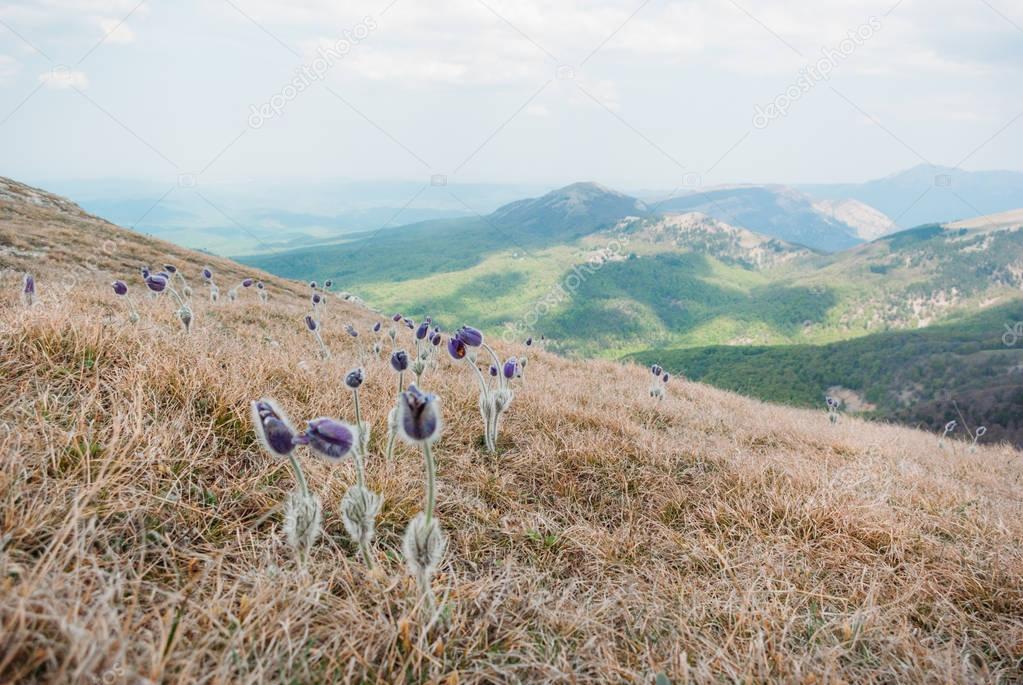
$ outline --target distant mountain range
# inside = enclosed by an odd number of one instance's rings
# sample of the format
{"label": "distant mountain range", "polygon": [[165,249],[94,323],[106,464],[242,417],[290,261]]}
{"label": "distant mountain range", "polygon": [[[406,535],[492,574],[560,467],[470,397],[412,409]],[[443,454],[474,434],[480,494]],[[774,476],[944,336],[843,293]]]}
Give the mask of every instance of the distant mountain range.
{"label": "distant mountain range", "polygon": [[1023,207],[1023,173],[1011,171],[967,171],[955,168],[925,165],[920,165],[884,178],[857,184],[805,184],[794,186],[817,200],[857,200],[887,215],[901,228],[1004,212]]}

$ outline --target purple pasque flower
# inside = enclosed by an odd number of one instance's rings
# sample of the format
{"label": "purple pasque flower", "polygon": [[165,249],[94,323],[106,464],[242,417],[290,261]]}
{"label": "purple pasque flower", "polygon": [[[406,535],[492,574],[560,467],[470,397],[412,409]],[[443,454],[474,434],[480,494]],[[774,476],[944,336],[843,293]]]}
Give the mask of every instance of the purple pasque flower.
{"label": "purple pasque flower", "polygon": [[662,367],[657,364],[653,364],[651,367],[651,373],[655,376],[661,376],[663,372]]}
{"label": "purple pasque flower", "polygon": [[456,332],[456,336],[466,345],[472,347],[478,347],[482,345],[484,338],[482,332],[470,326],[463,326]]}
{"label": "purple pasque flower", "polygon": [[256,284],[257,289],[262,290],[266,289],[265,288],[265,284],[261,281],[257,281]]}
{"label": "purple pasque flower", "polygon": [[146,285],[152,292],[159,293],[163,292],[167,287],[169,283],[169,279],[165,274],[160,273],[156,274],[152,274],[146,278],[145,283]]}
{"label": "purple pasque flower", "polygon": [[274,401],[268,398],[264,398],[258,401],[252,401],[250,407],[252,420],[255,427],[257,436],[265,449],[272,454],[281,457],[286,457],[292,452],[295,446],[296,432],[287,417]]}
{"label": "purple pasque flower", "polygon": [[127,294],[128,290],[128,285],[123,281],[119,280],[115,280],[111,285],[113,290],[115,294],[119,296],[123,296]]}
{"label": "purple pasque flower", "polygon": [[491,365],[489,369],[490,375],[493,377],[497,377],[499,372],[498,373],[498,369],[495,365]]}
{"label": "purple pasque flower", "polygon": [[532,345],[533,341],[533,339],[532,337],[528,337],[525,342],[525,344],[527,347]]}
{"label": "purple pasque flower", "polygon": [[311,301],[314,306],[320,304],[322,300],[321,294],[314,292],[311,297]]}
{"label": "purple pasque flower", "polygon": [[346,324],[346,331],[350,337],[356,338],[360,335],[353,325],[349,323],[350,324]]}
{"label": "purple pasque flower", "polygon": [[250,278],[245,278],[241,283],[241,285],[245,288],[247,288],[251,287],[254,283],[254,279]]}
{"label": "purple pasque flower", "polygon": [[365,379],[365,372],[361,367],[352,370],[345,376],[345,384],[349,389],[356,390],[362,385]]}
{"label": "purple pasque flower", "polygon": [[392,321],[396,323],[402,320],[402,315],[399,313],[395,313],[392,317]]}
{"label": "purple pasque flower", "polygon": [[415,328],[415,322],[411,318],[405,317],[403,321],[406,327],[411,330]]}
{"label": "purple pasque flower", "polygon": [[35,281],[34,276],[30,273],[26,273],[23,278],[23,295],[30,297],[35,294]]}
{"label": "purple pasque flower", "polygon": [[317,282],[315,281],[310,281],[309,286],[311,289],[315,290],[317,287]]}
{"label": "purple pasque flower", "polygon": [[164,264],[163,269],[170,274],[175,274],[177,271],[177,267],[173,265],[168,264]]}
{"label": "purple pasque flower", "polygon": [[320,417],[308,421],[306,431],[299,437],[298,441],[306,445],[318,455],[329,461],[337,463],[343,460],[350,454],[354,441],[354,431],[349,425],[335,419],[327,417]]}
{"label": "purple pasque flower", "polygon": [[438,396],[420,391],[415,385],[411,385],[408,389],[399,396],[398,407],[397,427],[401,436],[407,441],[413,443],[431,443],[440,437],[442,425]]}
{"label": "purple pasque flower", "polygon": [[442,337],[439,332],[434,332],[430,340],[433,346],[439,346],[442,341]]}
{"label": "purple pasque flower", "polygon": [[453,359],[460,360],[466,357],[467,352],[467,348],[464,342],[456,335],[450,338],[447,345],[448,352]]}
{"label": "purple pasque flower", "polygon": [[390,360],[390,364],[394,370],[400,373],[406,371],[409,365],[409,358],[407,353],[404,349],[400,349],[392,353]]}
{"label": "purple pasque flower", "polygon": [[324,287],[328,289],[332,287],[333,283],[332,280],[327,279],[324,283]]}
{"label": "purple pasque flower", "polygon": [[212,280],[213,272],[208,266],[203,268],[202,272],[202,276],[204,280],[208,281]]}
{"label": "purple pasque flower", "polygon": [[382,324],[382,323],[378,321],[374,324],[373,328],[373,332],[377,333],[381,330]]}
{"label": "purple pasque flower", "polygon": [[423,321],[416,330],[415,337],[419,340],[424,340],[429,332],[429,322]]}
{"label": "purple pasque flower", "polygon": [[149,268],[146,266],[140,266],[140,273],[143,279],[144,280],[148,279],[151,273]]}
{"label": "purple pasque flower", "polygon": [[670,378],[670,374],[666,372],[662,375],[662,380],[665,384],[669,382]]}
{"label": "purple pasque flower", "polygon": [[503,372],[504,378],[509,380],[514,378],[518,375],[519,367],[518,361],[514,356],[505,361],[503,368]]}
{"label": "purple pasque flower", "polygon": [[310,315],[306,315],[304,318],[305,323],[308,329],[313,332],[317,331],[319,327],[319,322],[314,318]]}

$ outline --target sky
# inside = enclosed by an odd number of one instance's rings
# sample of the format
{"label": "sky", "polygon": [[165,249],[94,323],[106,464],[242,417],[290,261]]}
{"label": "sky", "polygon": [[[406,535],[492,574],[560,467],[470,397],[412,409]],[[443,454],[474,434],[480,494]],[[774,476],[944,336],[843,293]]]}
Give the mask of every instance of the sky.
{"label": "sky", "polygon": [[51,179],[126,179],[187,187],[192,184],[308,179],[407,180],[441,183],[527,183],[560,185],[587,179],[630,190],[743,182],[854,182],[876,178],[923,163],[967,168],[1023,170],[1023,5],[1015,0],[524,0],[10,0],[0,3],[0,175],[41,182]]}

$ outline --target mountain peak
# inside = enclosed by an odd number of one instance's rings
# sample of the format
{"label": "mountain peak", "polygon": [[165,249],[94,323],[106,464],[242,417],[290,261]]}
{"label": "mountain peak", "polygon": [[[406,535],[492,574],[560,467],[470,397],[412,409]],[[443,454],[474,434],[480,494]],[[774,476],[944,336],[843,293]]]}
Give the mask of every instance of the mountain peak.
{"label": "mountain peak", "polygon": [[566,237],[586,235],[628,217],[646,216],[649,212],[647,206],[638,199],[596,183],[587,181],[574,183],[552,191],[538,198],[525,199],[502,206],[490,216],[493,220],[529,233],[546,233],[556,232]]}

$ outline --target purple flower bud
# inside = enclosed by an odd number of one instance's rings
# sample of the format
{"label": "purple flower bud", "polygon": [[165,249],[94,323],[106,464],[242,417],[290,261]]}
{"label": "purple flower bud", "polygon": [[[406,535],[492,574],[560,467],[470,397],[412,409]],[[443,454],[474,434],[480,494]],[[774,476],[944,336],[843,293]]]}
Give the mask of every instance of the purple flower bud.
{"label": "purple flower bud", "polygon": [[426,316],[424,320],[425,323],[429,326],[432,322],[432,317],[430,316]]}
{"label": "purple flower bud", "polygon": [[380,331],[382,326],[381,321],[380,323],[379,321],[374,324],[373,328],[373,332],[378,332]]}
{"label": "purple flower bud", "polygon": [[406,440],[413,443],[429,443],[439,438],[441,431],[441,417],[439,407],[439,401],[436,395],[423,393],[415,385],[411,385],[408,390],[400,395],[398,403],[398,428],[402,437]]}
{"label": "purple flower bud", "polygon": [[433,346],[439,346],[442,341],[442,336],[438,333],[434,333],[431,338],[431,342]]}
{"label": "purple flower bud", "polygon": [[404,318],[403,320],[406,327],[410,329],[410,330],[415,328],[415,324],[414,321],[410,318]]}
{"label": "purple flower bud", "polygon": [[359,388],[363,383],[365,379],[365,371],[361,368],[352,369],[346,376],[345,381],[346,386],[353,390]]}
{"label": "purple flower bud", "polygon": [[261,281],[257,281],[256,285],[257,289],[261,290],[265,289],[265,284]]}
{"label": "purple flower bud", "polygon": [[309,330],[315,332],[319,327],[319,323],[310,315],[306,315],[304,319],[306,325]]}
{"label": "purple flower bud", "polygon": [[663,373],[663,369],[659,365],[655,364],[651,366],[651,373],[655,376],[659,376]]}
{"label": "purple flower bud", "polygon": [[447,345],[448,351],[452,358],[456,360],[460,360],[466,357],[467,349],[463,341],[457,336],[457,335],[450,338]]}
{"label": "purple flower bud", "polygon": [[352,338],[358,337],[359,333],[352,324],[346,324],[346,331]]}
{"label": "purple flower bud", "polygon": [[506,379],[513,379],[517,375],[519,366],[516,357],[512,357],[505,361],[503,368],[503,374]]}
{"label": "purple flower bud", "polygon": [[151,274],[145,281],[147,287],[153,292],[159,293],[164,291],[168,284],[168,278],[162,274]]}
{"label": "purple flower bud", "polygon": [[329,289],[333,286],[332,280],[326,280],[324,284],[324,287]]}
{"label": "purple flower bud", "polygon": [[141,267],[140,268],[140,273],[143,279],[144,280],[148,279],[151,273],[148,267],[147,266],[143,266]]}
{"label": "purple flower bud", "polygon": [[314,292],[311,297],[311,302],[312,300],[313,305],[319,305],[322,299],[319,293]]}
{"label": "purple flower bud", "polygon": [[267,398],[251,402],[251,415],[257,436],[265,449],[276,456],[284,457],[291,453],[295,445],[295,432],[286,416],[273,401]]}
{"label": "purple flower bud", "polygon": [[308,427],[304,434],[304,440],[315,453],[329,461],[340,462],[349,454],[354,443],[354,433],[348,425],[335,419],[323,417],[307,421]]}
{"label": "purple flower bud", "polygon": [[498,375],[498,370],[496,366],[492,365],[491,365],[489,370],[492,377],[497,377]]}
{"label": "purple flower bud", "polygon": [[409,359],[406,350],[400,349],[391,354],[390,363],[393,369],[398,372],[404,372],[409,367]]}
{"label": "purple flower bud", "polygon": [[119,280],[115,280],[111,285],[115,294],[119,296],[123,296],[127,294],[128,290],[127,284],[123,281]]}
{"label": "purple flower bud", "polygon": [[241,283],[243,287],[247,288],[251,287],[254,283],[254,279],[250,278],[246,278]]}
{"label": "purple flower bud", "polygon": [[311,281],[309,284],[310,288],[315,290],[317,287],[317,282],[315,281]]}
{"label": "purple flower bud", "polygon": [[419,326],[416,331],[416,338],[420,340],[424,340],[429,332],[429,326],[428,322],[424,321]]}
{"label": "purple flower bud", "polygon": [[207,281],[211,280],[213,276],[213,272],[209,267],[205,267],[202,271],[202,277]]}
{"label": "purple flower bud", "polygon": [[29,273],[25,273],[23,280],[23,294],[28,297],[34,296],[35,292],[35,280],[33,275]]}
{"label": "purple flower bud", "polygon": [[164,264],[163,267],[164,270],[171,274],[175,274],[177,272],[177,268],[175,266],[168,264]]}
{"label": "purple flower bud", "polygon": [[483,334],[477,329],[467,326],[463,326],[456,334],[459,339],[466,345],[472,347],[479,347],[483,342]]}
{"label": "purple flower bud", "polygon": [[531,337],[530,337],[526,339],[525,344],[527,346],[531,346],[533,342],[533,338]]}
{"label": "purple flower bud", "polygon": [[402,320],[402,315],[399,313],[397,313],[392,316],[392,320],[395,322],[398,322]]}
{"label": "purple flower bud", "polygon": [[669,382],[670,378],[670,374],[668,373],[664,373],[662,380],[665,384]]}

